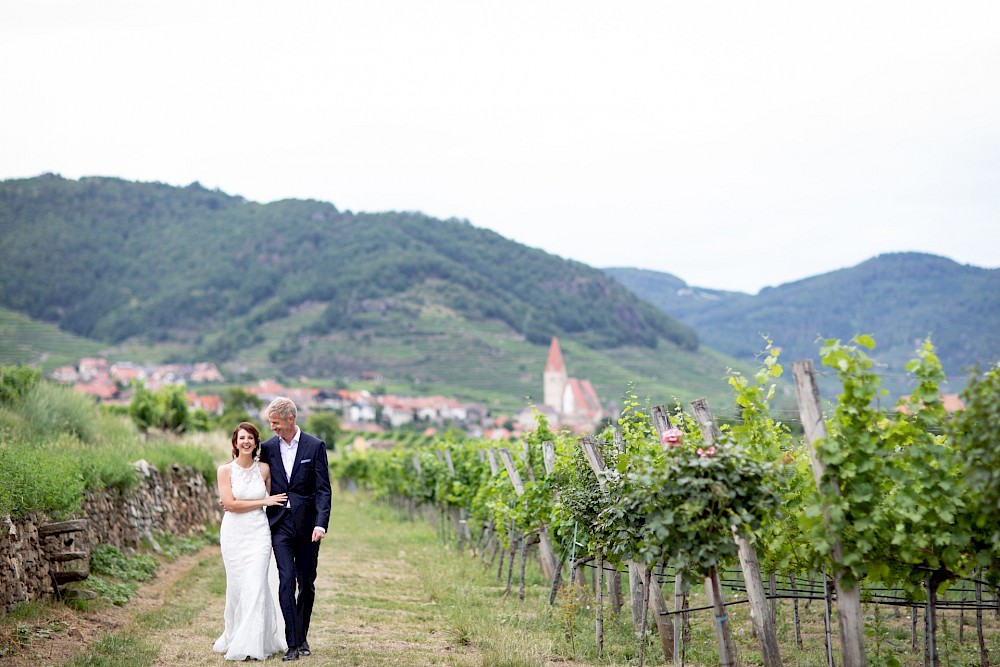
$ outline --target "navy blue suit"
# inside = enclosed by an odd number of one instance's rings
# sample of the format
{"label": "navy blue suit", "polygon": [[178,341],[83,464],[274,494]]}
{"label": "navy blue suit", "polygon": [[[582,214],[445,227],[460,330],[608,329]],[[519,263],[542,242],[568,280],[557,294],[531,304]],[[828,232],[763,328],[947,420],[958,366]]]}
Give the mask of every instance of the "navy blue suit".
{"label": "navy blue suit", "polygon": [[326,447],[323,441],[301,431],[291,475],[287,474],[281,456],[279,436],[274,436],[261,444],[260,460],[269,464],[271,472],[271,494],[287,493],[290,506],[267,506],[267,513],[272,535],[272,543],[279,576],[279,603],[285,623],[285,635],[289,648],[298,647],[306,642],[315,594],[314,582],[316,578],[319,542],[311,542],[314,527],[328,528],[331,506],[331,488]]}

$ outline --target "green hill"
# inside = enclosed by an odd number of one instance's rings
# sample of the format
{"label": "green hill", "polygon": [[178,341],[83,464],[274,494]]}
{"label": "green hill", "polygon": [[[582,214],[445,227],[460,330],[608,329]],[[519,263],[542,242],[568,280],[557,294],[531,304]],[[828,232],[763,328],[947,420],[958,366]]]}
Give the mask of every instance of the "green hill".
{"label": "green hill", "polygon": [[105,347],[99,343],[59,330],[56,326],[36,321],[26,316],[0,307],[0,365],[10,365],[27,364],[49,370],[65,365],[75,365],[80,358],[99,355]]}
{"label": "green hill", "polygon": [[904,367],[923,339],[930,335],[951,381],[945,391],[957,393],[964,384],[968,368],[976,364],[985,365],[1000,359],[1000,270],[961,265],[943,257],[917,253],[894,253],[879,256],[853,267],[762,290],[758,295],[693,288],[671,274],[631,269],[609,269],[605,270],[640,297],[696,329],[705,344],[743,361],[751,360],[761,347],[764,333],[783,349],[784,359],[817,358],[820,338],[838,338],[847,340],[859,333],[870,333],[878,343],[873,355],[880,364],[884,382],[893,394],[908,393],[912,385]]}
{"label": "green hill", "polygon": [[631,380],[653,400],[691,399],[705,394],[720,404],[728,397],[722,376],[730,362],[719,354],[700,349],[695,331],[641,300],[599,270],[521,245],[461,220],[438,220],[416,213],[351,214],[325,202],[293,200],[259,204],[193,184],[184,188],[106,178],[65,179],[49,175],[0,183],[0,262],[0,305],[95,342],[115,355],[135,360],[214,361],[235,381],[272,376],[326,382],[350,381],[370,372],[386,376],[387,390],[446,393],[513,407],[540,400],[541,373],[551,335],[559,335],[572,375],[590,378],[604,400],[616,400]]}

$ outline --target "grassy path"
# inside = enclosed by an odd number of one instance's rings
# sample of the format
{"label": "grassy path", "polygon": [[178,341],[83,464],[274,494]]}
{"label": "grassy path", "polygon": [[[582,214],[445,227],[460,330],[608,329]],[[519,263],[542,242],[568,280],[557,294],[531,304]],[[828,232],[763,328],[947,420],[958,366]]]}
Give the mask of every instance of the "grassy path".
{"label": "grassy path", "polygon": [[[459,666],[483,664],[475,649],[456,640],[442,609],[424,584],[422,570],[441,557],[441,548],[426,525],[397,521],[381,507],[369,506],[362,497],[336,493],[329,535],[321,546],[316,601],[310,634],[313,655],[295,664],[317,667],[328,665],[368,667],[393,666]],[[155,665],[185,666],[226,664],[222,657],[211,652],[211,645],[222,629],[225,583],[220,554],[214,548],[166,593],[163,609],[138,619],[138,624],[153,630],[148,639],[160,648]],[[280,655],[266,662],[280,663]]]}

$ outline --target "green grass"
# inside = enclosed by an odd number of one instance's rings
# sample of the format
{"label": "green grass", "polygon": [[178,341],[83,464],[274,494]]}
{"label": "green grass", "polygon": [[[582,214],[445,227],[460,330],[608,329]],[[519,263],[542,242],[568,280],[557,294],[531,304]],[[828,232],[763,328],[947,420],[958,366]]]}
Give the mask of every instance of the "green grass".
{"label": "green grass", "polygon": [[94,643],[84,655],[80,655],[66,663],[64,667],[146,667],[154,664],[158,653],[157,647],[137,633],[129,630],[107,634]]}
{"label": "green grass", "polygon": [[190,626],[206,606],[215,598],[225,596],[225,571],[220,558],[214,557],[201,560],[169,589],[166,595],[162,606],[154,610],[140,614],[135,619],[136,625],[144,630],[167,630]]}

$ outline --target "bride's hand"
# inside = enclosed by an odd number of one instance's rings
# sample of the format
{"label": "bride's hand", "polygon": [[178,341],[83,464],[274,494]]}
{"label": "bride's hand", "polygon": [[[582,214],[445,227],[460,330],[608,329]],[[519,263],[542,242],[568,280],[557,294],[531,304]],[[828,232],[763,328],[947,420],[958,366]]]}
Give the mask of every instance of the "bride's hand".
{"label": "bride's hand", "polygon": [[283,493],[279,494],[271,495],[265,498],[265,504],[271,506],[282,505],[287,502],[287,494]]}

